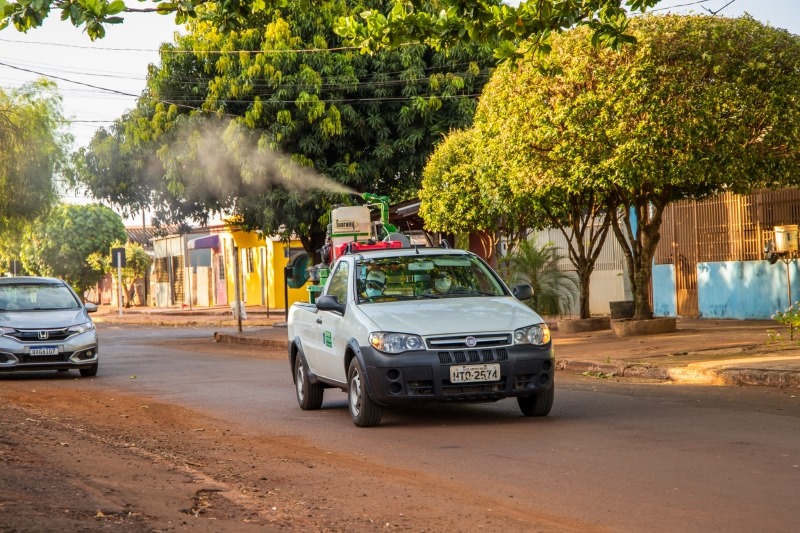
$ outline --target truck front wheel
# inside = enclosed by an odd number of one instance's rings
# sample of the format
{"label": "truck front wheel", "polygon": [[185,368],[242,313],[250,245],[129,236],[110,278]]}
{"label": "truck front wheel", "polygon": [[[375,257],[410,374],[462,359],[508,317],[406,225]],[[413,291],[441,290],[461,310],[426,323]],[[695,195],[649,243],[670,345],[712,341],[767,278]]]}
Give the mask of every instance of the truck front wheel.
{"label": "truck front wheel", "polygon": [[309,381],[303,353],[299,351],[296,358],[295,365],[295,378],[296,394],[299,406],[304,410],[316,410],[321,407],[323,400],[324,389],[322,385],[318,384],[313,384]]}
{"label": "truck front wheel", "polygon": [[350,411],[354,424],[359,427],[371,427],[379,424],[382,416],[382,410],[381,406],[372,401],[366,388],[366,382],[364,374],[357,359],[353,357],[348,370],[348,402]]}
{"label": "truck front wheel", "polygon": [[524,416],[531,417],[547,416],[550,412],[554,401],[554,395],[555,387],[552,383],[547,389],[531,396],[517,398],[518,404]]}

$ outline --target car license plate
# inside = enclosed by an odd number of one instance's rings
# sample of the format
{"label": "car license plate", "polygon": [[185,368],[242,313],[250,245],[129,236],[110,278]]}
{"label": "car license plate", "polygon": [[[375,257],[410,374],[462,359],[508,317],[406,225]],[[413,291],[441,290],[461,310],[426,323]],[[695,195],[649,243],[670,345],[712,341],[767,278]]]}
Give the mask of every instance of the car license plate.
{"label": "car license plate", "polygon": [[30,348],[30,356],[41,356],[58,355],[58,346],[41,346],[39,347],[34,347]]}
{"label": "car license plate", "polygon": [[500,364],[493,364],[471,365],[454,365],[450,367],[450,379],[451,383],[481,382],[484,381],[498,381],[500,378]]}

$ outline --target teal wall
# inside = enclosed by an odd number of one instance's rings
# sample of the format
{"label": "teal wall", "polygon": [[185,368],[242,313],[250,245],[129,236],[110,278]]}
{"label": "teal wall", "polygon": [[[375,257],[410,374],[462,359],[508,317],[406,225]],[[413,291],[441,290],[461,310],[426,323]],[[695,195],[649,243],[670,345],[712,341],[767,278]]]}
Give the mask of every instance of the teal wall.
{"label": "teal wall", "polygon": [[657,264],[653,266],[652,280],[653,288],[653,306],[654,316],[663,317],[673,317],[677,315],[676,302],[676,289],[675,282],[674,265],[670,264]]}
{"label": "teal wall", "polygon": [[[800,259],[789,262],[788,266],[792,296],[790,303],[787,288],[787,264],[781,260],[772,265],[765,261],[725,262],[706,262],[697,264],[699,313],[701,318],[718,319],[770,319],[776,311],[784,310],[793,302],[800,301]],[[674,265],[653,265],[653,307],[655,316],[677,316]]]}
{"label": "teal wall", "polygon": [[[699,310],[701,318],[768,319],[777,311],[786,309],[790,304],[787,289],[787,264],[780,260],[772,266],[766,261],[728,262],[715,262],[701,263],[697,264],[698,274]],[[793,260],[788,265],[793,302],[800,300],[800,278],[798,274],[798,260]]]}

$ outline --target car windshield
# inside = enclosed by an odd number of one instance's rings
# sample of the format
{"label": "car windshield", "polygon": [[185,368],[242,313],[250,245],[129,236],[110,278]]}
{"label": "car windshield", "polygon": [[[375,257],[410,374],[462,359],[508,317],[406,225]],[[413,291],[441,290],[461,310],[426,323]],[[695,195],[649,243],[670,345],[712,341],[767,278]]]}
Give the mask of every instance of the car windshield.
{"label": "car windshield", "polygon": [[25,311],[58,310],[77,309],[81,305],[66,286],[58,284],[26,283],[19,284],[8,284],[0,285],[0,311]]}
{"label": "car windshield", "polygon": [[468,255],[444,254],[442,255],[412,255],[399,257],[365,258],[356,262],[356,275],[359,303],[367,303],[383,301],[414,300],[441,298],[496,296],[507,295],[506,291],[494,273],[477,257]]}

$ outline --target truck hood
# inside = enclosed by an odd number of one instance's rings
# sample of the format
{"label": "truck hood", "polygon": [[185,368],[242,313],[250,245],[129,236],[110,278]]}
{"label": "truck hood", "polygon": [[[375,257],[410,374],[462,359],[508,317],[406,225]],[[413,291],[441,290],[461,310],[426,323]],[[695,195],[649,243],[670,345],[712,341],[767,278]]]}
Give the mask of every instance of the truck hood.
{"label": "truck hood", "polygon": [[421,336],[487,332],[511,332],[518,328],[544,322],[540,316],[514,297],[465,297],[435,300],[389,302],[360,305],[361,311],[376,324],[378,330],[385,331],[417,334]]}

